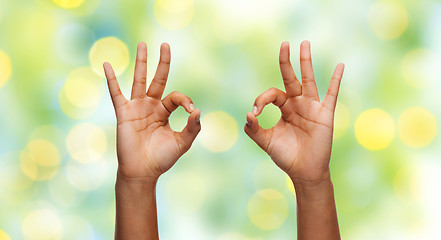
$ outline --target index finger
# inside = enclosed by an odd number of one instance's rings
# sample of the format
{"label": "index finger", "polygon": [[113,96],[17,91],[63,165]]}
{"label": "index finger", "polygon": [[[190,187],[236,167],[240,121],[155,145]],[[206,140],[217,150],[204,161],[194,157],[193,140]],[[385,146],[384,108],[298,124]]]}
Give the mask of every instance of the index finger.
{"label": "index finger", "polygon": [[166,43],[162,43],[164,44],[161,44],[160,54],[160,58],[158,66],[154,77],[149,87],[147,94],[147,96],[160,100],[164,91],[166,84],[169,72],[171,56],[170,50],[170,46]]}
{"label": "index finger", "polygon": [[105,62],[103,65],[108,85],[109,90],[111,97],[115,110],[120,106],[126,104],[127,100],[123,95],[120,88],[113,69],[109,63]]}
{"label": "index finger", "polygon": [[338,64],[334,71],[331,81],[329,85],[327,93],[324,99],[322,104],[326,107],[331,111],[334,112],[336,104],[339,91],[339,89],[345,65],[341,63],[339,64]]}

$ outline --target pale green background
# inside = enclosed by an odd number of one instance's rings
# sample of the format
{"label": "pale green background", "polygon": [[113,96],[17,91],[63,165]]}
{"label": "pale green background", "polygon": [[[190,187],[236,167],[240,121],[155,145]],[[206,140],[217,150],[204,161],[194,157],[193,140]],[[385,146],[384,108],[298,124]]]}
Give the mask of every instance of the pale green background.
{"label": "pale green background", "polygon": [[[340,62],[347,64],[338,101],[341,111],[337,113],[338,134],[334,141],[331,168],[341,232],[344,239],[436,239],[441,237],[441,187],[440,139],[437,135],[422,147],[412,147],[400,138],[400,133],[416,126],[398,127],[400,116],[408,108],[423,107],[440,122],[441,2],[433,0],[334,1],[328,0],[166,0],[160,1],[122,0],[86,0],[74,9],[64,9],[50,0],[0,0],[0,50],[8,55],[12,68],[12,75],[0,90],[0,239],[97,239],[112,239],[114,227],[114,186],[116,167],[115,140],[115,117],[104,78],[96,74],[93,89],[78,87],[80,97],[95,99],[96,105],[73,109],[86,115],[74,118],[61,108],[62,89],[70,73],[81,67],[90,68],[89,51],[94,43],[104,37],[117,37],[128,47],[130,64],[118,78],[124,93],[129,97],[137,42],[146,41],[149,51],[148,80],[152,78],[157,63],[160,43],[167,42],[171,45],[172,61],[166,94],[174,90],[187,94],[202,111],[202,132],[190,151],[182,157],[174,167],[160,178],[157,191],[160,239],[295,239],[296,217],[295,197],[288,188],[285,175],[243,132],[246,112],[251,110],[254,98],[270,87],[283,88],[278,66],[278,50],[283,41],[291,42],[291,56],[295,71],[300,78],[298,59],[300,42],[306,39],[311,41],[314,67],[320,95],[324,97],[334,67]],[[384,131],[392,137],[391,142],[381,150],[369,150],[359,143],[354,132],[355,122],[361,113],[372,108],[381,109],[389,115],[393,125]],[[75,126],[85,123],[104,134],[98,144],[103,149],[93,158],[74,157],[68,146],[68,137]],[[55,146],[60,161],[51,168],[34,162],[34,177],[23,171],[27,166],[23,156],[29,153],[29,143],[37,139],[44,140]],[[276,122],[281,113],[271,105],[259,119],[263,126],[269,127]],[[184,126],[187,114],[180,108],[171,118],[171,125],[178,130]],[[269,230],[252,222],[250,217],[261,213],[271,227],[278,220],[282,224]],[[264,201],[255,194],[262,189],[272,189],[278,192],[276,200]],[[209,121],[204,116],[217,111],[225,112],[235,120]],[[80,139],[73,140],[80,151],[96,144],[80,134]],[[202,144],[201,136],[205,140],[228,148],[223,152],[214,152]],[[49,179],[37,180],[45,171],[49,171]],[[425,54],[419,58],[411,53],[419,49]],[[227,137],[217,139],[216,129]],[[258,209],[253,209],[253,199],[257,197]],[[0,72],[5,71],[5,65],[0,62]],[[435,127],[430,127],[431,132],[439,132]]]}

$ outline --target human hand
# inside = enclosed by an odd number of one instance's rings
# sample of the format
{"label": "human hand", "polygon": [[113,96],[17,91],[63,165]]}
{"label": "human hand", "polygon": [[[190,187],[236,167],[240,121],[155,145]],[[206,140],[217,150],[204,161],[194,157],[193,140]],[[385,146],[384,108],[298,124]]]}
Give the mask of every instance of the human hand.
{"label": "human hand", "polygon": [[[252,112],[247,113],[247,123],[244,128],[249,137],[257,143],[264,151],[268,153],[274,162],[292,178],[294,182],[317,182],[329,180],[330,176],[329,169],[329,163],[331,154],[333,130],[334,114],[340,83],[344,68],[344,64],[338,64],[333,75],[325,99],[320,102],[314,77],[309,42],[304,40],[300,47],[300,63],[302,78],[302,85],[297,79],[290,61],[289,42],[282,43],[279,57],[280,67],[286,93],[276,88],[271,88],[256,98]],[[264,107],[271,102],[281,109],[281,117],[275,126],[269,129],[264,129],[259,126],[257,117],[261,114]]]}
{"label": "human hand", "polygon": [[[116,114],[117,120],[117,138],[118,176],[126,178],[143,178],[155,180],[163,173],[170,169],[175,163],[190,147],[201,128],[200,123],[200,109],[194,109],[192,100],[184,94],[174,91],[161,100],[168,76],[171,58],[169,45],[165,43],[161,44],[160,55],[160,60],[154,77],[146,94],[147,54],[147,46],[143,42],[138,44],[134,78],[131,95],[131,100],[127,100],[122,93],[112,67],[108,62],[103,64],[110,93]],[[181,105],[190,114],[186,127],[180,132],[176,132],[171,129],[168,119],[172,112]]]}

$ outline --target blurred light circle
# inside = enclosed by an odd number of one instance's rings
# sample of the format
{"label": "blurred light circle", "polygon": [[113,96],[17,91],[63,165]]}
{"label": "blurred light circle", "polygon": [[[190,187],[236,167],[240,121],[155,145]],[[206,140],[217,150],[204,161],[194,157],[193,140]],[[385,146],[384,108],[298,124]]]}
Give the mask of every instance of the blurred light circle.
{"label": "blurred light circle", "polygon": [[58,95],[60,107],[63,112],[70,117],[76,119],[80,119],[90,117],[96,110],[104,94],[104,87],[103,83],[105,80],[99,76],[89,67],[77,68],[69,74]]}
{"label": "blurred light circle", "polygon": [[49,190],[49,194],[54,201],[54,202],[63,207],[70,207],[78,205],[82,201],[84,197],[83,193],[77,191],[77,189],[73,187],[67,179],[65,174],[58,174],[49,182],[48,186]]}
{"label": "blurred light circle", "polygon": [[75,23],[70,23],[64,25],[60,27],[56,34],[55,39],[55,47],[57,55],[64,61],[73,65],[80,65],[88,62],[88,55],[90,46],[94,43],[94,35],[92,31],[87,27],[83,25]]}
{"label": "blurred light circle", "polygon": [[0,231],[0,240],[11,240],[10,236],[5,232],[1,230]]}
{"label": "blurred light circle", "polygon": [[334,118],[334,131],[333,135],[334,139],[337,139],[341,137],[347,130],[350,127],[351,121],[350,113],[348,109],[345,105],[340,102],[336,105],[336,106]]}
{"label": "blurred light circle", "polygon": [[248,215],[250,219],[253,224],[261,229],[266,230],[273,230],[278,228],[284,223],[287,218],[289,214],[289,209],[287,201],[281,193],[275,190],[271,189],[263,189],[253,195],[249,201],[247,207],[248,211]]}
{"label": "blurred light circle", "polygon": [[225,112],[221,111],[217,111],[209,113],[201,119],[201,125],[203,126],[199,137],[200,142],[204,147],[210,151],[215,152],[223,152],[227,151],[233,147],[236,142],[238,138],[238,126],[236,120],[232,116]]}
{"label": "blurred light circle", "polygon": [[66,136],[65,132],[60,128],[54,125],[41,125],[36,128],[31,132],[29,137],[29,141],[40,139],[45,139],[49,141],[57,147],[60,153],[60,155],[63,155],[65,150],[65,144],[64,144]]}
{"label": "blurred light circle", "polygon": [[386,148],[390,144],[394,137],[395,133],[395,126],[394,121],[390,115],[384,111],[380,109],[371,109],[363,112],[359,115],[355,122],[354,130],[357,141],[364,147],[370,150],[378,150]]}
{"label": "blurred light circle", "polygon": [[180,12],[187,9],[192,8],[194,4],[193,0],[156,0],[154,4],[170,12]]}
{"label": "blurred light circle", "polygon": [[[33,182],[28,176],[24,174],[19,163],[17,165],[17,159],[20,159],[21,151],[12,151],[14,152],[9,152],[5,154],[0,157],[0,188],[6,190],[4,191],[9,191],[13,192],[17,191],[23,191],[29,188],[33,183]],[[13,195],[9,194],[2,195],[4,200]]]}
{"label": "blurred light circle", "polygon": [[24,235],[27,239],[34,240],[51,239],[55,240],[62,239],[63,233],[63,229],[61,221],[58,215],[50,210],[44,209],[36,210],[28,214],[25,218],[22,225],[22,230]]}
{"label": "blurred light circle", "polygon": [[12,71],[12,67],[10,59],[8,55],[4,52],[0,50],[0,87],[1,87],[6,84],[6,83],[9,79],[11,77]]}
{"label": "blurred light circle", "polygon": [[411,51],[405,55],[401,65],[401,69],[402,75],[408,84],[413,87],[418,88],[426,88],[430,86],[435,83],[440,78],[441,74],[441,62],[437,56],[437,55],[426,49],[417,49]]}
{"label": "blurred light circle", "polygon": [[169,30],[178,30],[183,28],[187,26],[191,21],[193,17],[194,13],[194,6],[193,0],[156,0],[154,7],[154,14],[156,19],[161,26]]}
{"label": "blurred light circle", "polygon": [[418,148],[423,147],[431,143],[437,134],[437,123],[436,119],[432,113],[426,109],[421,107],[417,107],[413,108],[410,108],[404,111],[401,115],[398,120],[398,134],[400,139],[407,145],[411,147]]}
{"label": "blurred light circle", "polygon": [[166,195],[169,202],[183,210],[193,211],[199,209],[202,205],[206,199],[207,195],[207,184],[202,177],[194,173],[175,173],[168,181],[166,187]]}
{"label": "blurred light circle", "polygon": [[81,6],[84,2],[86,0],[53,0],[53,2],[57,5],[62,8],[70,9],[71,8],[75,8]]}
{"label": "blurred light circle", "polygon": [[239,233],[227,233],[222,235],[217,239],[220,240],[246,240],[248,239]]}
{"label": "blurred light circle", "polygon": [[76,161],[70,160],[66,166],[66,175],[68,180],[72,186],[81,191],[87,192],[95,190],[102,186],[105,182],[107,175],[107,166],[104,160],[99,161],[87,164],[82,164]]}
{"label": "blurred light circle", "polygon": [[27,148],[31,154],[33,161],[43,166],[55,166],[59,164],[60,162],[60,156],[58,150],[54,145],[54,144],[46,140],[42,139],[38,139],[32,141],[28,143]]}
{"label": "blurred light circle", "polygon": [[68,151],[74,160],[83,163],[90,163],[98,161],[101,159],[107,148],[107,140],[106,135],[103,129],[96,125],[91,123],[82,123],[73,127],[69,133],[66,139],[66,144]]}
{"label": "blurred light circle", "polygon": [[374,3],[369,12],[368,18],[370,27],[373,33],[379,38],[385,40],[389,40],[397,38],[402,35],[408,26],[408,15],[406,9],[396,1],[379,1]]}
{"label": "blurred light circle", "polygon": [[422,200],[422,196],[421,189],[422,189],[419,170],[417,166],[412,166],[408,165],[410,166],[405,166],[398,170],[393,179],[393,189],[396,196],[401,201],[406,203],[410,203],[416,200]]}
{"label": "blurred light circle", "polygon": [[57,148],[54,144],[47,140],[43,139],[37,139],[29,142],[26,149],[21,152],[20,159],[20,165],[23,172],[26,176],[33,180],[40,181],[47,180],[53,177],[57,173],[59,169],[59,165],[61,160],[59,152]]}
{"label": "blurred light circle", "polygon": [[75,70],[69,74],[64,84],[62,91],[66,96],[67,100],[71,103],[76,107],[81,108],[90,108],[97,107],[101,99],[104,94],[104,80],[100,77],[88,67],[84,67]]}
{"label": "blurred light circle", "polygon": [[92,224],[82,217],[78,215],[73,215],[75,216],[70,216],[64,219],[63,222],[64,235],[69,236],[68,240],[69,239],[93,240],[96,239],[94,231]]}
{"label": "blurred light circle", "polygon": [[117,76],[124,72],[129,64],[129,51],[127,45],[119,39],[115,37],[106,37],[98,40],[94,44],[90,50],[89,55],[89,60],[91,64],[92,69],[101,76],[105,76],[103,68],[103,62],[109,62],[112,66]]}
{"label": "blurred light circle", "polygon": [[95,113],[98,106],[93,106],[85,108],[80,108],[71,103],[67,98],[66,92],[64,86],[60,91],[58,95],[59,104],[62,111],[62,112],[68,116],[73,119],[84,119],[90,117]]}

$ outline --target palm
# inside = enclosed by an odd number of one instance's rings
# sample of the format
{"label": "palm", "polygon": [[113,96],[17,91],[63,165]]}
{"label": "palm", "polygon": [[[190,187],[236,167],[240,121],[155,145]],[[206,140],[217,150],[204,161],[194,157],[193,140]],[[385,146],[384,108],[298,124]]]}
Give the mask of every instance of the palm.
{"label": "palm", "polygon": [[[294,177],[312,181],[320,178],[328,171],[332,142],[334,106],[341,77],[342,67],[338,67],[335,72],[327,96],[323,102],[319,101],[312,70],[309,52],[302,45],[301,54],[301,65],[303,80],[302,86],[296,78],[289,61],[289,50],[282,45],[280,59],[282,75],[285,83],[286,93],[278,89],[272,88],[258,97],[255,102],[256,110],[247,115],[248,123],[244,130],[258,145],[267,152],[276,164],[289,175]],[[257,117],[267,103],[273,103],[279,107],[282,114],[281,118],[273,128],[263,129],[258,126]]]}
{"label": "palm", "polygon": [[[118,88],[113,88],[117,83],[110,66],[105,66],[106,70],[106,75],[108,79],[117,117],[117,146],[119,165],[119,172],[125,176],[130,177],[158,177],[164,172],[171,168],[181,155],[185,153],[190,147],[200,128],[198,120],[200,111],[194,109],[190,98],[178,92],[173,92],[167,96],[162,101],[161,99],[168,73],[169,59],[169,50],[165,44],[161,49],[161,59],[156,75],[146,95],[145,90],[146,48],[144,53],[143,45],[139,45],[138,50],[137,66],[135,69],[135,78],[132,91],[132,99],[129,101],[124,99]],[[188,124],[184,130],[179,133],[172,130],[168,122],[169,115],[180,105],[183,106],[187,112],[191,113]]]}
{"label": "palm", "polygon": [[[328,165],[332,141],[332,122],[333,114],[327,109],[322,107],[320,103],[316,102],[300,97],[289,99],[281,109],[283,116],[273,129],[272,137],[267,152],[275,162],[277,164],[290,175],[298,175],[306,171],[311,173],[312,178],[316,178],[320,171],[326,169]],[[308,176],[300,176],[304,179]],[[292,109],[296,109],[296,111],[289,111]],[[321,146],[319,149],[314,146]]]}

